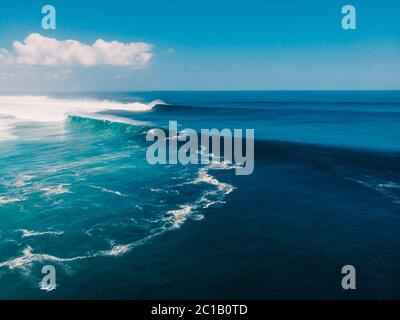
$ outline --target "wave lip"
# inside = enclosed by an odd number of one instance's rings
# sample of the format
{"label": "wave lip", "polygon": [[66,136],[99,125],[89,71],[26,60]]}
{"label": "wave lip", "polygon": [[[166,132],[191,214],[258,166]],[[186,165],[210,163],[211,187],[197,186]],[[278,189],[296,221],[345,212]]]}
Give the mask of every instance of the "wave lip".
{"label": "wave lip", "polygon": [[77,118],[88,119],[106,122],[113,123],[119,123],[128,125],[139,126],[148,126],[149,122],[144,121],[140,121],[128,118],[115,116],[111,115],[98,114],[82,113],[77,113],[72,115],[68,115],[68,117],[73,118]]}

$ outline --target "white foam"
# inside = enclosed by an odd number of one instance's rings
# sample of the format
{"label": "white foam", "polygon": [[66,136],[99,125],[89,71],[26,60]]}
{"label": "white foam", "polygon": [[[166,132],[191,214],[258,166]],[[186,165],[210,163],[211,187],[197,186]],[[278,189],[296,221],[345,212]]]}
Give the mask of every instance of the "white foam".
{"label": "white foam", "polygon": [[2,206],[7,204],[21,202],[26,200],[25,198],[21,197],[14,197],[0,196],[0,206]]}
{"label": "white foam", "polygon": [[4,262],[0,263],[0,268],[5,267],[9,268],[11,270],[16,269],[20,269],[28,271],[27,267],[37,262],[49,261],[57,263],[72,262],[80,260],[93,258],[98,257],[113,257],[125,254],[135,247],[141,245],[145,243],[149,240],[156,235],[152,235],[145,238],[129,244],[125,245],[115,245],[109,250],[100,251],[93,254],[89,254],[81,256],[77,256],[69,258],[62,258],[47,254],[33,253],[32,247],[28,246],[23,250],[23,255],[19,257],[10,259]]}
{"label": "white foam", "polygon": [[56,236],[61,235],[65,232],[61,231],[43,231],[45,232],[32,231],[24,229],[21,229],[16,231],[22,232],[22,236],[23,238],[28,237],[40,236],[45,235],[52,235]]}
{"label": "white foam", "polygon": [[16,176],[15,184],[14,182],[13,186],[18,187],[23,187],[27,185],[34,177],[35,176],[24,174],[20,174]]}
{"label": "white foam", "polygon": [[210,165],[209,164],[209,169],[218,170],[229,170],[242,168],[242,165],[238,163],[239,164],[232,164],[227,161],[212,161]]}
{"label": "white foam", "polygon": [[380,182],[379,179],[373,177],[365,176],[365,181],[363,180],[356,179],[347,177],[343,177],[347,180],[349,180],[357,183],[367,188],[372,189],[381,194],[387,197],[392,199],[395,203],[400,203],[399,198],[400,200],[399,190],[400,192],[400,184],[391,181],[387,182]]}
{"label": "white foam", "polygon": [[177,229],[181,227],[189,217],[197,220],[201,220],[205,217],[197,212],[201,209],[206,209],[216,204],[223,204],[222,198],[234,191],[236,188],[229,184],[221,182],[210,174],[207,170],[214,169],[219,169],[223,170],[228,169],[233,169],[233,166],[222,165],[221,167],[204,167],[199,170],[197,178],[189,183],[194,184],[204,183],[215,187],[215,189],[205,191],[201,197],[193,203],[190,204],[180,205],[178,209],[168,211],[164,220],[169,221],[172,225],[171,229]]}
{"label": "white foam", "polygon": [[134,248],[145,244],[150,240],[155,237],[159,236],[165,232],[167,230],[162,230],[160,231],[152,234],[148,236],[134,242],[128,244],[122,245],[112,245],[112,248],[109,250],[103,250],[96,253],[88,257],[94,258],[95,257],[113,257],[123,255],[127,253],[133,249]]}
{"label": "white foam", "polygon": [[93,185],[88,185],[92,188],[97,189],[103,191],[101,192],[110,193],[116,195],[120,197],[127,196],[118,191],[115,191],[101,187]]}
{"label": "white foam", "polygon": [[172,222],[172,229],[176,229],[180,228],[187,219],[198,206],[191,204],[192,205],[188,204],[189,205],[181,205],[179,209],[175,210],[171,210],[166,213],[173,218],[169,220]]}
{"label": "white foam", "polygon": [[384,183],[378,184],[378,187],[382,188],[395,189],[400,189],[400,184],[397,184],[393,182],[388,182],[390,183]]}
{"label": "white foam", "polygon": [[4,262],[0,263],[0,267],[7,267],[10,269],[23,268],[27,265],[31,265],[35,262],[47,261],[58,262],[66,262],[79,260],[87,258],[87,256],[80,256],[69,258],[61,258],[54,256],[46,254],[38,254],[32,253],[32,248],[28,245],[23,251],[23,255],[20,257],[8,260]]}
{"label": "white foam", "polygon": [[221,182],[217,179],[211,175],[210,175],[208,171],[211,168],[201,168],[199,172],[198,176],[192,183],[196,184],[199,183],[206,183],[215,186],[218,190],[223,192],[225,195],[229,194],[235,190],[235,189],[232,185],[225,183]]}
{"label": "white foam", "polygon": [[39,190],[43,192],[48,196],[57,195],[68,193],[73,193],[66,187],[69,185],[60,184],[62,185],[59,185],[51,187],[39,187]]}
{"label": "white foam", "polygon": [[113,246],[111,250],[100,251],[97,255],[102,256],[117,256],[122,255],[126,253],[130,250],[131,246],[131,245],[127,244],[129,245],[117,245]]}

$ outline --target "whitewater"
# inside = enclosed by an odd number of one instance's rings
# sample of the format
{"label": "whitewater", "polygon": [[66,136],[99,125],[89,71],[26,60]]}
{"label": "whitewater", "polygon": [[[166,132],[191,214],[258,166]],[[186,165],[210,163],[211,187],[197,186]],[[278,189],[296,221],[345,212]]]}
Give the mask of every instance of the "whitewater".
{"label": "whitewater", "polygon": [[127,118],[108,115],[98,114],[107,111],[114,111],[143,112],[151,110],[154,106],[165,104],[162,100],[155,100],[147,104],[139,102],[125,103],[107,100],[81,99],[59,99],[46,96],[0,96],[0,140],[12,140],[18,138],[11,133],[17,124],[25,122],[54,123],[65,122],[71,116],[77,116],[106,121],[117,122],[135,125],[144,123]]}

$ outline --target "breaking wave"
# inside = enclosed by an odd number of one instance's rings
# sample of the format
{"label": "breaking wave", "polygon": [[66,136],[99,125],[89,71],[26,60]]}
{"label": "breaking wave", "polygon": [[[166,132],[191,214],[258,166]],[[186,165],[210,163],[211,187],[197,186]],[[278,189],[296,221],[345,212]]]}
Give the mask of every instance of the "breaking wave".
{"label": "breaking wave", "polygon": [[[199,220],[204,218],[203,212],[210,207],[224,203],[225,197],[235,190],[234,186],[220,181],[211,172],[218,170],[229,170],[238,167],[222,162],[199,168],[192,172],[189,179],[183,182],[185,189],[189,183],[200,193],[193,193],[187,198],[179,198],[179,202],[161,208],[155,215],[145,219],[151,220],[143,228],[146,233],[137,236],[133,239],[113,241],[108,248],[87,246],[72,257],[61,257],[43,252],[48,250],[42,248],[36,248],[32,238],[37,237],[52,236],[55,242],[57,237],[69,234],[68,227],[62,231],[55,231],[51,228],[31,227],[42,231],[23,229],[14,230],[21,233],[21,248],[22,252],[0,263],[0,268],[28,270],[28,266],[45,261],[63,264],[85,259],[103,257],[114,257],[121,256],[163,234],[180,228],[188,219]],[[51,123],[63,123],[67,121],[78,122],[83,118],[83,123],[89,122],[92,128],[94,123],[103,122],[117,123],[116,127],[126,127],[119,124],[125,124],[136,127],[147,126],[148,123],[118,116],[102,113],[108,111],[143,112],[150,111],[156,106],[166,104],[159,99],[147,104],[139,102],[123,103],[108,100],[70,99],[59,99],[42,96],[0,96],[0,118],[0,136],[0,140],[19,139],[14,133],[15,126],[19,123],[34,122],[46,124]],[[17,194],[22,193],[23,196],[12,196],[8,193],[0,198],[0,206],[24,201],[29,197],[37,201],[41,194],[48,205],[53,205],[53,199],[55,206],[69,208],[64,202],[63,194],[75,194],[74,201],[79,202],[80,189],[71,180],[53,182],[40,179],[30,174],[18,174],[14,176],[14,180],[7,185]],[[125,151],[90,155],[77,159],[73,158],[63,162],[46,163],[41,174],[58,177],[62,171],[77,173],[82,173],[81,168],[85,166],[89,167],[95,163],[120,162],[125,157],[129,158],[129,151]],[[120,202],[127,201],[127,208],[134,208],[134,198],[117,190],[126,190],[112,184],[108,187],[104,187],[108,184],[97,181],[89,181],[84,183],[84,187],[94,189],[102,198],[107,194],[114,195]],[[120,223],[119,216],[114,220],[87,226],[83,232],[94,241],[99,240],[95,237],[102,232],[103,226],[112,228]],[[170,191],[179,195],[181,190],[167,190],[159,186],[149,189],[156,197],[167,196]],[[118,239],[118,234],[108,234],[105,239]],[[79,204],[82,211],[86,210],[90,204],[85,203]],[[158,208],[156,204],[152,203],[147,205],[153,205]],[[69,206],[76,206],[75,202]],[[92,233],[96,229],[99,233]],[[140,216],[137,221],[142,221]],[[124,139],[121,145],[125,145]],[[94,170],[99,167],[95,165]]]}
{"label": "breaking wave", "polygon": [[98,114],[101,112],[113,110],[116,111],[141,112],[149,111],[157,105],[166,104],[160,100],[155,100],[147,104],[139,102],[125,103],[107,100],[73,99],[62,99],[52,98],[45,96],[0,96],[0,126],[0,141],[13,140],[18,138],[12,132],[18,122],[33,122],[46,123],[63,122],[72,116],[114,122],[124,123],[133,125],[142,124],[139,122],[128,118]]}

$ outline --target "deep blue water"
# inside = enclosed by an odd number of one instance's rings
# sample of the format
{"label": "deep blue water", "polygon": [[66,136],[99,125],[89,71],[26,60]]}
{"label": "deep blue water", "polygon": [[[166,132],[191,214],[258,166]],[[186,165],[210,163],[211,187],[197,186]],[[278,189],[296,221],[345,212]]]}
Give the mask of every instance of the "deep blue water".
{"label": "deep blue water", "polygon": [[[23,99],[6,112],[10,99],[0,98],[0,288],[0,298],[124,298],[128,299],[173,298],[400,298],[400,92],[164,92],[52,95],[51,108],[41,112],[41,100]],[[248,176],[236,176],[234,170],[222,170],[199,165],[149,165],[146,160],[146,132],[152,128],[167,128],[169,120],[177,120],[181,128],[206,129],[219,128],[255,129],[255,172]],[[81,104],[84,99],[113,101],[118,107],[97,113],[102,120],[80,114],[70,116],[61,121],[52,115],[54,108]],[[50,292],[40,291],[41,267],[47,264],[55,265],[58,288]],[[357,291],[341,290],[341,267],[350,264],[357,269]],[[125,104],[139,102],[145,106],[158,98],[166,103],[144,111],[129,111]],[[37,121],[41,113],[47,121]]]}

